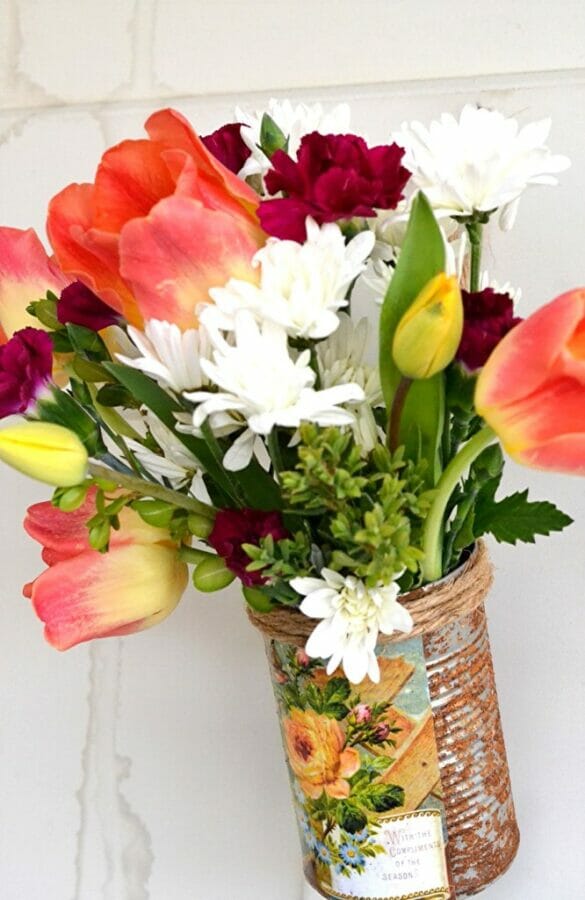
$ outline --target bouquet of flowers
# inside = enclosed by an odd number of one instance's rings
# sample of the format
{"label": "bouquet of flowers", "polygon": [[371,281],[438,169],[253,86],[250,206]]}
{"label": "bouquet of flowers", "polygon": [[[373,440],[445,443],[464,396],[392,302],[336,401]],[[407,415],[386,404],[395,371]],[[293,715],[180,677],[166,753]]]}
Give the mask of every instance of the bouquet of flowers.
{"label": "bouquet of flowers", "polygon": [[[52,500],[30,508],[24,526],[43,545],[47,570],[25,588],[52,644],[60,650],[95,637],[125,634],[158,623],[174,609],[185,587],[190,563],[196,589],[213,592],[240,578],[246,600],[258,612],[293,606],[318,621],[305,649],[309,657],[328,660],[329,672],[342,665],[352,683],[380,677],[374,651],[378,633],[408,632],[413,622],[398,595],[452,571],[483,533],[511,543],[561,529],[571,521],[548,501],[529,502],[526,491],[498,498],[504,452],[528,466],[585,474],[585,291],[573,289],[522,322],[515,308],[516,291],[493,283],[481,268],[482,231],[495,214],[508,229],[523,191],[532,184],[551,184],[569,162],[545,147],[550,122],[519,126],[496,111],[466,106],[458,120],[447,114],[427,128],[416,122],[402,127],[387,145],[371,146],[349,130],[347,106],[332,110],[273,102],[270,107],[200,139],[179,112],[161,109],[146,121],[147,138],[124,141],[105,152],[92,183],[69,185],[50,201],[47,224],[51,258],[33,230],[0,229],[0,416],[23,416],[0,431],[0,458],[17,469],[57,487]],[[367,318],[352,316],[352,300],[359,295],[371,305]],[[379,328],[369,334],[379,304]]]}
{"label": "bouquet of flowers", "polygon": [[[516,306],[520,292],[493,282],[481,267],[483,231],[493,217],[510,229],[525,188],[554,182],[569,160],[547,150],[549,121],[523,126],[495,111],[466,105],[458,119],[446,114],[429,126],[405,123],[386,145],[372,146],[350,130],[347,106],[331,110],[273,101],[266,112],[237,112],[237,120],[200,139],[180,113],[162,109],[146,121],[147,138],[124,141],[104,153],[92,183],[68,185],[50,201],[47,222],[51,258],[34,232],[0,227],[0,417],[22,416],[0,429],[0,459],[55,488],[52,500],[29,508],[24,527],[42,546],[46,570],[24,588],[53,646],[62,650],[93,638],[128,634],[156,624],[172,613],[187,585],[189,564],[198,591],[217,591],[238,578],[254,620],[284,611],[311,625],[304,647],[272,641],[271,660],[298,812],[315,882],[330,896],[376,895],[404,875],[389,868],[369,874],[368,859],[392,860],[387,848],[401,837],[379,818],[396,807],[423,816],[431,836],[423,851],[442,846],[440,801],[427,802],[440,777],[436,756],[429,762],[416,799],[397,759],[413,752],[418,735],[433,743],[425,651],[408,639],[415,623],[404,594],[435,585],[466,562],[483,534],[512,543],[561,530],[572,521],[550,502],[529,500],[527,490],[499,496],[505,453],[527,466],[585,475],[585,288],[568,291],[523,321]],[[443,857],[420,874],[414,861],[407,873],[426,894],[449,895]],[[400,658],[378,651],[380,635],[401,638]],[[509,798],[509,859],[518,835]],[[417,682],[399,710],[400,688],[412,677]],[[464,856],[469,829],[454,842]],[[473,869],[465,857],[461,885]]]}

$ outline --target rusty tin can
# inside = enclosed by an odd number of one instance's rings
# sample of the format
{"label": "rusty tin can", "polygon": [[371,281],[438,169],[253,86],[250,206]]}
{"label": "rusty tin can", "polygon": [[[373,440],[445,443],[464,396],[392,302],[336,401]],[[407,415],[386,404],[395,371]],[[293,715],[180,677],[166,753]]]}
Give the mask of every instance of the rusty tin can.
{"label": "rusty tin can", "polygon": [[519,835],[512,795],[509,771],[501,723],[485,609],[482,603],[472,611],[446,626],[424,635],[424,646],[438,752],[443,796],[449,840],[448,851],[453,882],[457,898],[475,895],[505,872],[512,862],[518,849]]}

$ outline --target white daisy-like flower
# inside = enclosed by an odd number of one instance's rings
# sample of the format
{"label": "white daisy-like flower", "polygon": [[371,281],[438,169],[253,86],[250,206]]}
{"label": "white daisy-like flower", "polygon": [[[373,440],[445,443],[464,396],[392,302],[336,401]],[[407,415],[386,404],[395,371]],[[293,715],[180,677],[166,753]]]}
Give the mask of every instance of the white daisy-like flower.
{"label": "white daisy-like flower", "polygon": [[491,277],[487,271],[483,271],[480,276],[479,291],[483,290],[487,288],[491,288],[497,293],[507,294],[512,300],[516,309],[520,303],[522,298],[522,289],[514,286],[509,282],[501,283]]}
{"label": "white daisy-like flower", "polygon": [[501,209],[501,225],[506,229],[511,226],[518,200],[527,186],[537,184],[556,185],[556,175],[569,167],[571,161],[565,156],[552,154],[546,145],[551,125],[550,118],[521,127],[514,118],[508,118],[499,112],[466,104],[458,120],[451,114],[444,114],[427,128],[419,122],[406,123],[392,138],[406,150],[403,163],[413,174],[413,182],[424,191],[438,215],[470,216],[477,212],[487,213]]}
{"label": "white daisy-like flower", "polygon": [[242,138],[251,151],[251,155],[239,173],[240,177],[245,178],[251,175],[264,175],[270,167],[270,161],[259,148],[262,119],[265,111],[288,138],[287,152],[295,160],[303,136],[316,131],[322,134],[340,134],[349,132],[350,120],[350,108],[348,104],[340,104],[327,111],[319,103],[310,105],[304,104],[293,105],[289,100],[281,101],[273,98],[269,102],[266,110],[257,111],[251,114],[236,107],[236,120],[242,124],[241,133]]}
{"label": "white daisy-like flower", "polygon": [[201,321],[208,326],[228,330],[233,329],[235,314],[242,309],[248,309],[260,321],[271,321],[284,328],[290,337],[321,339],[335,331],[339,323],[338,310],[347,305],[346,290],[364,269],[366,260],[374,245],[375,237],[371,231],[363,231],[346,244],[339,226],[332,223],[319,226],[311,218],[307,218],[307,240],[303,245],[291,240],[269,239],[264,247],[255,254],[254,261],[260,268],[260,281],[258,285],[236,279],[230,279],[226,286],[211,289],[210,293],[215,305],[207,305],[201,314]]}
{"label": "white daisy-like flower", "polygon": [[132,326],[128,326],[128,334],[140,354],[136,357],[130,357],[117,353],[118,360],[128,366],[142,371],[151,376],[164,386],[170,388],[177,393],[198,388],[205,384],[206,380],[201,368],[201,360],[209,355],[210,346],[206,331],[202,328],[183,331],[175,324],[162,320],[151,319],[146,324],[143,332]]}
{"label": "white daisy-like flower", "polygon": [[368,340],[369,326],[367,319],[363,317],[356,325],[348,314],[342,312],[339,316],[339,327],[328,339],[318,344],[316,350],[322,388],[327,388],[350,383],[358,384],[364,392],[364,401],[350,405],[356,417],[352,427],[356,441],[364,454],[369,453],[378,442],[381,434],[374,417],[373,409],[384,404],[378,367],[369,365],[364,360]]}
{"label": "white daisy-like flower", "polygon": [[249,311],[243,309],[235,315],[234,345],[229,345],[219,331],[211,330],[210,335],[214,348],[211,361],[202,359],[201,366],[210,381],[222,389],[216,393],[205,391],[184,394],[185,398],[197,405],[193,415],[193,427],[197,429],[210,416],[226,411],[239,417],[248,427],[238,438],[224,463],[229,469],[243,468],[251,459],[256,435],[268,435],[276,425],[296,429],[303,420],[323,425],[350,425],[353,421],[353,414],[339,405],[364,400],[363,388],[356,384],[339,385],[325,390],[314,390],[316,376],[310,365],[310,350],[304,351],[294,361],[289,354],[286,330],[268,320],[258,325]]}
{"label": "white daisy-like flower", "polygon": [[380,632],[389,636],[396,631],[408,633],[412,630],[413,620],[407,609],[398,602],[399,586],[395,581],[390,584],[370,588],[354,576],[345,576],[324,567],[321,572],[321,578],[303,577],[296,578],[291,581],[292,588],[305,597],[299,608],[307,617],[322,619],[309,638],[305,650],[310,657],[328,659],[327,674],[331,675],[340,664],[351,683],[358,684],[368,675],[373,682],[380,682],[380,669],[374,652]]}

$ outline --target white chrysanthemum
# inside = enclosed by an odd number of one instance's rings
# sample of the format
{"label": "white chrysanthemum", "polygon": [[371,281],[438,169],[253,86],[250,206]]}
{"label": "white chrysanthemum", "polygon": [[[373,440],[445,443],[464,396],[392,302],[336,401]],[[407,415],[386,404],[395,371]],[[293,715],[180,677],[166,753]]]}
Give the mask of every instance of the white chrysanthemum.
{"label": "white chrysanthemum", "polygon": [[374,245],[375,238],[372,232],[366,231],[359,234],[346,244],[340,228],[335,224],[326,224],[320,227],[309,217],[307,223],[307,240],[303,245],[291,240],[269,239],[264,247],[255,254],[254,262],[261,267],[260,283],[256,285],[236,279],[230,279],[226,286],[209,290],[215,305],[209,305],[201,312],[201,321],[209,326],[227,330],[233,329],[234,316],[241,309],[249,309],[258,321],[271,321],[283,327],[289,336],[316,339],[324,338],[333,333],[339,324],[337,311],[348,304],[345,298],[348,287],[365,268],[365,262]]}
{"label": "white chrysanthemum", "polygon": [[457,120],[452,114],[444,114],[427,128],[419,122],[405,123],[393,139],[406,150],[403,163],[413,174],[414,184],[423,189],[438,215],[461,216],[501,209],[501,223],[504,228],[510,228],[519,196],[531,184],[557,185],[556,175],[571,165],[567,157],[551,153],[546,144],[551,125],[550,119],[529,124],[519,129],[518,121],[491,110],[466,104]]}
{"label": "white chrysanthemum", "polygon": [[209,355],[210,345],[204,328],[181,331],[177,325],[161,320],[151,319],[146,323],[144,332],[129,325],[128,334],[141,355],[134,359],[117,353],[117,358],[127,366],[141,370],[166,386],[179,393],[185,390],[193,390],[207,383],[200,364],[201,359]]}
{"label": "white chrysanthemum", "polygon": [[514,287],[509,281],[502,284],[490,277],[488,271],[482,271],[480,278],[480,283],[479,290],[483,290],[487,288],[491,288],[498,293],[508,294],[508,295],[512,300],[516,309],[522,300],[522,288]]}
{"label": "white chrysanthemum", "polygon": [[364,360],[368,337],[369,326],[366,318],[362,318],[356,326],[347,313],[341,313],[339,327],[328,339],[318,344],[316,349],[321,383],[323,389],[350,383],[359,385],[364,393],[364,401],[350,405],[356,417],[352,427],[357,445],[367,454],[371,451],[378,442],[380,435],[373,413],[373,408],[384,405],[378,367],[368,365]]}
{"label": "white chrysanthemum", "polygon": [[398,602],[399,587],[396,582],[370,589],[360,580],[353,576],[345,576],[324,567],[321,572],[322,578],[301,577],[291,580],[292,588],[305,597],[300,606],[300,611],[309,617],[323,619],[309,637],[305,650],[310,657],[328,659],[327,673],[331,675],[340,664],[348,678],[354,684],[360,683],[367,674],[372,681],[379,682],[380,678],[379,666],[374,652],[380,632],[389,636],[396,631],[407,633],[412,630],[413,620],[407,609]]}
{"label": "white chrysanthemum", "polygon": [[238,454],[231,453],[223,463],[231,469],[244,467],[251,458],[255,435],[268,435],[276,425],[296,429],[302,421],[310,421],[322,425],[347,425],[353,422],[353,414],[338,405],[359,401],[364,397],[363,390],[356,384],[341,385],[325,390],[314,390],[315,374],[309,365],[310,351],[303,351],[294,362],[289,353],[285,330],[271,322],[265,322],[258,326],[249,310],[242,310],[235,315],[234,346],[229,345],[218,331],[209,331],[214,346],[213,361],[201,360],[201,366],[208,378],[222,390],[216,393],[205,391],[184,394],[186,398],[197,405],[193,415],[193,426],[198,429],[207,417],[224,412],[238,415],[249,426],[236,442]]}
{"label": "white chrysanthemum", "polygon": [[276,99],[271,99],[266,110],[258,111],[250,114],[240,108],[236,108],[236,120],[242,124],[241,136],[251,151],[251,155],[238,174],[243,178],[259,174],[263,176],[270,167],[270,161],[259,148],[262,117],[265,111],[288,138],[287,153],[295,159],[302,137],[307,134],[317,131],[323,134],[340,134],[349,132],[350,118],[350,108],[348,104],[340,104],[325,112],[321,104],[306,105],[302,104],[293,105],[289,100],[280,101]]}

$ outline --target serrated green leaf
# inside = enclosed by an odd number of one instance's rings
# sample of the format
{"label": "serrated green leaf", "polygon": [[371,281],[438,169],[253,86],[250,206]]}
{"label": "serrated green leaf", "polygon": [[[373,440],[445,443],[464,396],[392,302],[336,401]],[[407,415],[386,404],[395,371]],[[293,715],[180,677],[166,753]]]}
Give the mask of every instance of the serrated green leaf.
{"label": "serrated green leaf", "polygon": [[528,489],[511,495],[498,502],[486,500],[477,506],[475,518],[475,531],[478,535],[488,532],[494,535],[497,541],[514,544],[518,541],[533,543],[537,535],[548,535],[552,532],[560,531],[572,523],[572,519],[549,501],[528,501]]}

